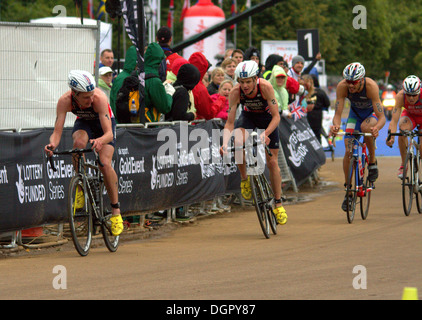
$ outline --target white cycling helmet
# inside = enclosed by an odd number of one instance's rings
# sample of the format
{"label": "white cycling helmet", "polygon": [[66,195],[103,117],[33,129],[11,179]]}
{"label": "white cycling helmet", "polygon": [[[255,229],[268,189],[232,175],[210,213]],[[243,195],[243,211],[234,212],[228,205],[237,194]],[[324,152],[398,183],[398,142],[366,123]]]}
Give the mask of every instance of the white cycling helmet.
{"label": "white cycling helmet", "polygon": [[259,74],[259,67],[258,65],[255,61],[249,60],[241,62],[237,65],[235,72],[236,79],[240,79],[249,78],[256,76]]}
{"label": "white cycling helmet", "polygon": [[402,85],[404,93],[407,94],[412,95],[416,95],[420,93],[421,81],[418,77],[414,75],[407,76],[404,80]]}
{"label": "white cycling helmet", "polygon": [[343,71],[343,75],[344,79],[352,81],[359,80],[365,77],[365,69],[363,65],[358,62],[354,62],[346,66],[344,70]]}
{"label": "white cycling helmet", "polygon": [[78,92],[90,92],[94,90],[96,85],[95,80],[91,73],[87,71],[79,70],[71,70],[68,75],[68,84],[71,89]]}

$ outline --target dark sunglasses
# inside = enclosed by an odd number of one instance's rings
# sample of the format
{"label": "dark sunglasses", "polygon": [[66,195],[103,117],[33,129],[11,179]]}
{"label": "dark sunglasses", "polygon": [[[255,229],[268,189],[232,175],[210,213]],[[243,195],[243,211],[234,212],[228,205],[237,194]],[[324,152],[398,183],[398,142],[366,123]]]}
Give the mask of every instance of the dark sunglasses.
{"label": "dark sunglasses", "polygon": [[404,95],[411,97],[419,96],[419,94],[407,94],[407,93]]}
{"label": "dark sunglasses", "polygon": [[360,82],[360,78],[359,80],[346,80],[347,84],[350,84],[355,85],[359,83]]}

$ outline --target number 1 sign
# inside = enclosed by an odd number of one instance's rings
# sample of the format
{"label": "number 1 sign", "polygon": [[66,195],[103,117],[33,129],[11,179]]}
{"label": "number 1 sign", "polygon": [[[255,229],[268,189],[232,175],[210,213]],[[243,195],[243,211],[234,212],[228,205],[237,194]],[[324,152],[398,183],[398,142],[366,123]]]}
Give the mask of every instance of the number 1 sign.
{"label": "number 1 sign", "polygon": [[319,36],[318,29],[298,29],[297,32],[298,52],[306,61],[313,60],[313,59],[319,51]]}

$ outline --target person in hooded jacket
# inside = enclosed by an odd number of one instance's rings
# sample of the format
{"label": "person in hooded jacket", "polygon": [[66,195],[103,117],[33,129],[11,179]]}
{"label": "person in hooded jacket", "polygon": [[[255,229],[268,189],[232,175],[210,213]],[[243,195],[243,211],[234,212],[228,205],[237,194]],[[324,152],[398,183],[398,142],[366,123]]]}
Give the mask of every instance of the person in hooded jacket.
{"label": "person in hooded jacket", "polygon": [[161,62],[165,57],[164,51],[163,50],[158,43],[153,42],[149,44],[145,54],[145,108],[149,110],[145,112],[145,117],[147,122],[158,122],[160,114],[166,114],[171,110],[172,102],[172,95],[167,94],[163,84],[159,76],[159,70]]}
{"label": "person in hooded jacket", "polygon": [[200,52],[194,52],[190,57],[188,61],[193,65],[196,66],[200,73],[200,80],[196,86],[192,90],[194,98],[195,107],[197,112],[197,119],[204,119],[209,120],[214,118],[220,110],[224,108],[226,100],[225,96],[220,96],[217,100],[213,101],[207,89],[203,83],[202,79],[206,73],[209,67],[209,63],[205,56]]}
{"label": "person in hooded jacket", "polygon": [[177,73],[177,80],[173,84],[175,91],[173,95],[173,101],[170,112],[166,114],[165,119],[168,121],[175,121],[179,120],[186,121],[191,121],[195,119],[196,115],[195,113],[190,111],[190,106],[189,91],[193,89],[200,81],[200,71],[193,65],[184,63],[180,68]]}
{"label": "person in hooded jacket", "polygon": [[137,64],[137,54],[135,45],[128,48],[126,53],[124,66],[123,71],[119,73],[113,82],[113,85],[110,92],[110,105],[114,114],[116,114],[116,107],[117,95],[122,86],[125,79],[130,76],[132,72],[136,70]]}
{"label": "person in hooded jacket", "polygon": [[288,107],[289,94],[286,88],[287,76],[283,68],[275,64],[272,70],[270,75],[269,81],[274,89],[275,96],[278,104],[279,113],[281,113],[285,117],[291,118],[291,114]]}

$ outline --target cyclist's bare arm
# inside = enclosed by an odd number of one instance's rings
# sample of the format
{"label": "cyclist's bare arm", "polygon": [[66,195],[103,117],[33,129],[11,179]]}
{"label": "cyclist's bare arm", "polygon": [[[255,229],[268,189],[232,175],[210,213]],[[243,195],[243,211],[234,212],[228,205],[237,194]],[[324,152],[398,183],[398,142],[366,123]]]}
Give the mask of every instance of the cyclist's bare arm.
{"label": "cyclist's bare arm", "polygon": [[56,108],[56,118],[53,132],[49,140],[49,144],[45,146],[44,151],[50,156],[54,155],[51,150],[56,149],[60,142],[63,129],[65,123],[66,115],[68,111],[68,107],[70,104],[70,91],[68,91],[59,98]]}
{"label": "cyclist's bare arm", "polygon": [[330,135],[335,136],[338,132],[341,126],[341,116],[343,111],[345,100],[347,96],[348,91],[347,87],[346,82],[345,80],[341,80],[336,89],[335,115],[334,115],[333,119],[333,123],[330,129]]}
{"label": "cyclist's bare arm", "polygon": [[386,122],[383,105],[382,104],[380,100],[379,93],[379,88],[375,81],[369,78],[366,78],[366,85],[367,97],[372,100],[373,106],[374,111],[378,119],[378,120],[374,127],[371,128],[371,132],[375,138],[379,136],[379,131],[383,128]]}
{"label": "cyclist's bare arm", "polygon": [[98,113],[100,121],[104,134],[100,138],[89,140],[93,144],[92,147],[99,151],[101,150],[102,146],[107,144],[113,140],[113,136],[111,120],[109,110],[107,97],[100,89],[96,88],[94,98],[93,104],[94,110]]}
{"label": "cyclist's bare arm", "polygon": [[271,84],[267,81],[263,79],[260,79],[261,90],[263,96],[267,101],[271,115],[272,115],[272,119],[265,131],[265,138],[264,140],[262,136],[261,139],[263,141],[268,145],[270,141],[269,141],[268,137],[273,131],[277,129],[280,121],[280,115],[278,111],[278,105],[277,101],[275,97],[274,90]]}
{"label": "cyclist's bare arm", "polygon": [[220,153],[222,154],[226,153],[226,149],[233,130],[236,116],[236,110],[238,105],[240,101],[240,88],[239,84],[236,84],[236,85],[231,91],[229,95],[229,107],[228,116],[223,132],[223,144],[221,148],[220,149]]}
{"label": "cyclist's bare arm", "polygon": [[[395,105],[392,112],[392,116],[391,121],[388,128],[391,132],[392,133],[396,133],[397,131],[397,126],[400,119],[401,112],[404,105],[403,103],[404,99],[404,95],[402,90],[397,93],[397,94],[395,98]],[[394,144],[395,138],[394,136],[391,136],[390,140],[386,141],[386,145],[391,146]]]}

